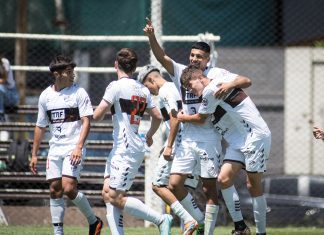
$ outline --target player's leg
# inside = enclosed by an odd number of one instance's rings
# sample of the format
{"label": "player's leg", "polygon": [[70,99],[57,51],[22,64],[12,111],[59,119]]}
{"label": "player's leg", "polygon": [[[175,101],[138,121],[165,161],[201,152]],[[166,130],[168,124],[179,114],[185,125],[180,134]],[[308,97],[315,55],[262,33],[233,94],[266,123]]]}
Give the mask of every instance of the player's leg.
{"label": "player's leg", "polygon": [[253,209],[256,226],[256,233],[262,235],[266,233],[266,211],[267,207],[265,198],[263,194],[262,181],[263,172],[267,171],[266,170],[266,165],[270,150],[271,140],[270,135],[269,137],[253,141],[247,147],[248,151],[244,151],[246,161],[247,181],[247,186],[252,198]]}
{"label": "player's leg", "polygon": [[217,184],[217,176],[219,172],[221,161],[221,148],[220,144],[216,144],[213,142],[201,142],[197,144],[196,149],[197,159],[200,163],[200,174],[203,186],[203,191],[207,199],[205,213],[205,220],[204,222],[205,226],[204,230],[205,230],[204,234],[213,235],[215,227],[218,213],[219,209],[218,196],[216,182]]}
{"label": "player's leg", "polygon": [[104,176],[105,176],[103,188],[102,193],[103,199],[106,205],[106,212],[107,212],[106,216],[109,227],[111,234],[112,235],[122,235],[124,234],[123,225],[123,212],[120,208],[113,206],[110,202],[109,194],[110,174],[110,161],[112,157],[113,156],[109,156],[106,162],[105,172]]}
{"label": "player's leg", "polygon": [[247,176],[247,187],[249,191],[252,198],[252,201],[254,218],[256,226],[256,233],[257,235],[262,234],[262,235],[266,233],[266,211],[267,207],[266,200],[263,194],[262,183],[262,177],[263,173],[249,173],[248,171]]}
{"label": "player's leg", "polygon": [[170,178],[169,183],[169,188],[189,214],[199,223],[203,223],[204,219],[204,215],[203,214],[197,205],[194,199],[185,187],[184,183],[188,176],[193,174],[197,166],[197,162],[194,155],[191,150],[192,142],[182,141],[180,145],[175,154],[174,159],[172,165]]}
{"label": "player's leg", "polygon": [[139,167],[142,162],[144,157],[143,152],[138,154],[133,154],[132,156],[122,155],[114,155],[111,160],[110,173],[109,198],[111,204],[116,207],[131,215],[151,222],[155,224],[159,227],[161,234],[170,234],[171,232],[172,216],[165,214],[163,215],[153,210],[137,198],[127,196],[126,193],[130,188],[137,173]]}
{"label": "player's leg", "polygon": [[155,169],[154,178],[152,184],[152,189],[166,204],[170,206],[173,212],[182,220],[185,225],[187,232],[186,234],[190,234],[189,230],[193,231],[197,226],[197,222],[193,218],[184,208],[177,199],[174,195],[167,187],[169,183],[170,173],[171,168],[172,164],[172,161],[166,161],[161,153],[161,155],[159,158],[157,166]]}
{"label": "player's leg", "polygon": [[54,229],[54,235],[62,235],[63,233],[63,227],[64,217],[65,205],[63,197],[62,181],[61,179],[62,159],[60,158],[58,159],[49,157],[48,155],[47,162],[46,175],[46,179],[49,183],[50,199],[50,209],[53,227]]}
{"label": "player's leg", "polygon": [[240,207],[240,201],[239,196],[234,185],[234,179],[243,166],[241,162],[228,161],[224,161],[218,178],[218,182],[220,186],[223,197],[224,200],[234,224],[235,229],[234,228],[233,234],[235,234],[235,230],[239,235],[239,233],[245,231],[249,235],[249,229],[245,223],[242,214]]}
{"label": "player's leg", "polygon": [[[82,168],[82,162],[75,166],[71,165],[69,157],[65,157],[63,162],[62,175],[62,185],[64,194],[74,203],[86,218],[89,224],[89,234],[100,234],[103,224],[101,220],[95,215],[86,196],[81,192],[78,191],[77,186],[78,180],[80,176],[80,172]],[[83,155],[84,157],[84,150]]]}

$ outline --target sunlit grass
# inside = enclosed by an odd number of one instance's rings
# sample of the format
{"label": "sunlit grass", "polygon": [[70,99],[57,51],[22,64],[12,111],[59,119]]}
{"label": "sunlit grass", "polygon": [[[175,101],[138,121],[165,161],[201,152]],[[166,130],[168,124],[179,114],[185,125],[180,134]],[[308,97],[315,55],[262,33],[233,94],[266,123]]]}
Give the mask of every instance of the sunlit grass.
{"label": "sunlit grass", "polygon": [[[0,234],[11,235],[53,235],[53,230],[51,226],[0,226]],[[268,228],[267,235],[320,235],[324,234],[324,228],[289,227],[287,228]],[[159,233],[158,229],[154,227],[146,228],[142,227],[132,228],[127,227],[125,230],[125,235],[158,235]],[[65,235],[84,235],[88,234],[88,227],[79,227],[65,226],[64,229]],[[217,227],[214,234],[221,235],[227,235],[231,234],[232,227]],[[181,234],[179,228],[173,226],[172,231],[172,235],[177,235]],[[109,229],[106,226],[102,231],[101,235],[110,235]],[[252,234],[256,234],[254,228],[252,228]]]}

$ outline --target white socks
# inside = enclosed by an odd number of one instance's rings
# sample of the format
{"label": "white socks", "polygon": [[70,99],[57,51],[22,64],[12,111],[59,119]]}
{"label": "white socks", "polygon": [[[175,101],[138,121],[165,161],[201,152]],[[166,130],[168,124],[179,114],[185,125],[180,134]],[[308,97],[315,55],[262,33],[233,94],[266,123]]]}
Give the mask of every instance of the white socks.
{"label": "white socks", "polygon": [[256,225],[256,233],[266,233],[266,212],[267,206],[266,201],[264,195],[257,197],[252,197],[253,210],[255,223]]}
{"label": "white socks", "polygon": [[84,215],[87,218],[88,222],[90,225],[96,222],[97,220],[97,219],[86,197],[83,193],[79,192],[78,193],[75,199],[71,201],[80,209],[80,210]]}
{"label": "white socks", "polygon": [[243,218],[240,207],[240,203],[238,194],[234,186],[232,185],[231,187],[221,190],[225,203],[231,216],[233,220],[233,222],[235,222],[243,220]]}
{"label": "white socks", "polygon": [[172,210],[177,216],[183,220],[184,224],[188,223],[189,222],[194,220],[194,219],[184,208],[180,203],[179,201],[175,201],[175,202],[170,205],[172,206],[170,206]]}
{"label": "white socks", "polygon": [[50,210],[52,219],[52,223],[55,224],[63,224],[64,214],[65,206],[63,197],[58,199],[50,199]]}
{"label": "white socks", "polygon": [[154,211],[138,199],[136,198],[131,197],[127,197],[127,199],[124,207],[124,211],[131,215],[151,222],[157,225],[157,226],[162,223],[164,218],[163,215],[160,214]]}
{"label": "white socks", "polygon": [[124,235],[123,226],[123,219],[122,210],[114,206],[109,203],[106,203],[107,214],[106,216],[111,234],[112,235]]}
{"label": "white socks", "polygon": [[52,220],[52,221],[54,228],[54,235],[63,235],[63,226],[64,214],[65,206],[63,197],[58,199],[50,199],[50,209]]}
{"label": "white socks", "polygon": [[204,234],[212,235],[214,234],[215,224],[216,226],[216,221],[219,209],[219,205],[212,205],[208,204],[206,205],[205,220],[205,232]]}
{"label": "white socks", "polygon": [[203,224],[204,222],[204,216],[203,214],[195,202],[194,199],[190,193],[188,193],[186,197],[180,202],[181,204],[185,209],[199,224]]}

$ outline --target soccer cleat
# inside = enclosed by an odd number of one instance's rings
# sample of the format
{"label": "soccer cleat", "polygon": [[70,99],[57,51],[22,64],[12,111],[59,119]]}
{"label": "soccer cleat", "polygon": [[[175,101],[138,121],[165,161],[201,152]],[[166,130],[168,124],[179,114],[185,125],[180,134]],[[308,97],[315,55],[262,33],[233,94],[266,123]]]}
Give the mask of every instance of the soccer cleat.
{"label": "soccer cleat", "polygon": [[160,225],[158,226],[160,233],[160,235],[171,235],[171,226],[173,221],[173,217],[172,216],[168,214],[164,214],[164,218]]}
{"label": "soccer cleat", "polygon": [[184,227],[183,235],[192,235],[195,230],[197,229],[198,225],[198,223],[194,220],[192,221],[191,221],[185,224]]}
{"label": "soccer cleat", "polygon": [[89,226],[89,235],[100,235],[102,227],[103,227],[103,223],[101,219],[97,217],[97,221],[94,223],[90,225]]}
{"label": "soccer cleat", "polygon": [[204,235],[204,224],[199,224],[196,230],[196,235]]}
{"label": "soccer cleat", "polygon": [[251,231],[250,231],[249,227],[246,227],[245,229],[241,231],[237,230],[233,230],[232,233],[232,235],[251,235]]}

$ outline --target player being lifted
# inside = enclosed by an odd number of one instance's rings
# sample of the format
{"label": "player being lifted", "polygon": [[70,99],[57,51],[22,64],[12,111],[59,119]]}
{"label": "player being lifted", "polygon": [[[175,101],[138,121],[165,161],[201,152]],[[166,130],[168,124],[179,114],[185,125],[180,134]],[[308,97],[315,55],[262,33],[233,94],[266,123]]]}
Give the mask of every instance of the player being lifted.
{"label": "player being lifted", "polygon": [[[171,174],[169,182],[169,186],[171,190],[184,207],[197,221],[200,225],[197,230],[197,234],[213,234],[219,209],[216,182],[221,163],[221,155],[222,151],[221,144],[221,135],[215,131],[209,118],[205,123],[199,126],[187,122],[184,126],[181,143],[175,154],[171,170]],[[165,53],[157,41],[154,33],[154,29],[151,21],[147,18],[147,23],[144,29],[145,35],[148,36],[150,45],[153,53],[156,58],[167,71],[170,75],[173,82],[180,93],[183,105],[183,110],[190,115],[197,113],[202,101],[201,97],[195,95],[181,85],[180,78],[183,70],[187,66],[175,62]],[[205,212],[205,217],[199,210],[191,195],[184,186],[184,182],[189,174],[194,174],[193,170],[200,175],[203,185],[203,190],[207,198],[207,202]],[[208,44],[204,42],[197,42],[192,45],[189,60],[190,64],[197,64],[205,75],[214,74],[215,69],[207,66],[210,59],[210,48]],[[248,86],[244,77],[238,76],[238,80],[231,84],[240,87]],[[223,96],[228,90],[229,86],[223,86],[216,95]],[[241,215],[241,220],[235,222],[235,226],[246,226]],[[241,209],[237,208],[230,208],[237,213],[241,214]],[[236,191],[233,185],[230,191]]]}
{"label": "player being lifted", "polygon": [[41,93],[38,104],[38,115],[36,125],[34,132],[34,139],[32,153],[32,157],[30,163],[30,169],[32,173],[37,174],[37,153],[47,125],[49,125],[51,136],[49,143],[49,149],[46,166],[46,179],[49,183],[50,193],[50,208],[55,235],[59,235],[63,234],[64,208],[65,210],[63,195],[64,194],[77,206],[87,219],[90,225],[89,230],[89,234],[100,234],[103,223],[99,218],[95,216],[85,195],[77,190],[77,185],[83,161],[86,153],[85,146],[85,142],[90,129],[90,117],[93,113],[92,105],[86,91],[74,83],[74,67],[77,65],[69,58],[61,55],[54,58],[49,67],[52,74],[55,80],[54,85],[51,85]]}
{"label": "player being lifted", "polygon": [[167,214],[162,215],[154,211],[142,202],[134,197],[127,196],[127,192],[130,188],[138,171],[138,170],[144,159],[144,145],[138,133],[139,124],[146,109],[152,118],[150,128],[146,134],[146,142],[149,147],[154,143],[152,137],[159,127],[162,119],[158,109],[155,107],[148,89],[140,83],[132,78],[138,60],[135,51],[129,48],[123,48],[116,54],[115,68],[117,72],[118,80],[110,83],[107,87],[102,100],[99,105],[95,110],[93,117],[96,120],[102,120],[107,111],[111,109],[114,132],[113,133],[114,145],[107,160],[105,172],[105,177],[103,189],[103,196],[107,209],[107,219],[112,235],[119,235],[124,234],[122,220],[122,210],[127,213],[136,217],[152,222],[158,226],[161,235],[171,235],[172,216]]}
{"label": "player being lifted", "polygon": [[[263,192],[261,179],[263,174],[266,170],[266,164],[269,156],[271,143],[271,132],[251,99],[245,93],[242,89],[236,88],[231,90],[224,100],[220,99],[215,99],[214,93],[218,91],[220,83],[227,83],[232,82],[237,75],[224,70],[220,71],[213,80],[207,78],[197,66],[190,66],[182,72],[181,80],[184,86],[198,96],[202,96],[203,102],[199,109],[198,113],[194,115],[186,115],[180,112],[178,115],[179,120],[186,122],[202,123],[212,114],[212,122],[216,129],[224,137],[228,144],[223,164],[217,180],[221,184],[222,191],[232,186],[235,177],[242,168],[246,170],[247,174],[247,187],[252,197],[252,202],[257,235],[266,235],[266,201]],[[232,206],[238,198],[238,195],[232,194],[232,201],[228,197],[224,197],[226,204]],[[250,230],[236,230],[231,233],[234,235],[241,235],[250,234]]]}
{"label": "player being lifted", "polygon": [[[169,133],[168,137],[164,146],[163,153],[159,158],[157,166],[155,169],[155,175],[152,184],[153,185],[152,189],[164,202],[170,206],[174,213],[182,219],[184,223],[183,235],[188,235],[193,233],[197,229],[198,224],[188,212],[186,211],[173,194],[167,187],[169,183],[170,173],[172,163],[173,153],[179,145],[181,141],[182,129],[183,131],[182,124],[177,121],[177,112],[182,109],[182,102],[179,93],[174,84],[174,83],[166,81],[162,76],[158,68],[152,65],[148,65],[143,67],[138,76],[138,81],[148,88],[152,95],[158,95],[159,99],[159,105],[162,116],[167,129],[168,129]],[[193,189],[197,187],[198,181],[195,177],[190,175],[185,182],[185,186],[193,188]]]}

